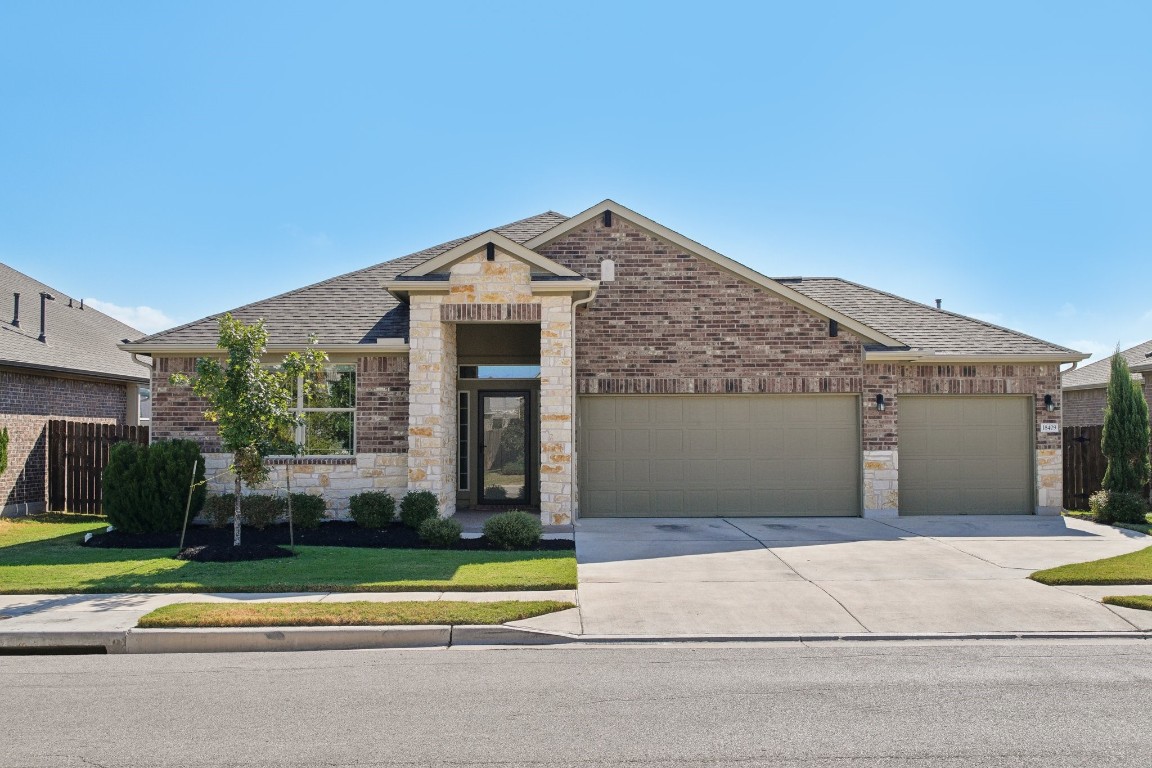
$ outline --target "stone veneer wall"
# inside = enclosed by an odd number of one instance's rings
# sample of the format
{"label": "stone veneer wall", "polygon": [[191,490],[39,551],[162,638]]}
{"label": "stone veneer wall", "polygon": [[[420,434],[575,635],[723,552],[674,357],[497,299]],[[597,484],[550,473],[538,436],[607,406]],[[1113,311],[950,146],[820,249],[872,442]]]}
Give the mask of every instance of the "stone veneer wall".
{"label": "stone veneer wall", "polygon": [[571,296],[532,294],[530,266],[497,248],[495,261],[488,261],[482,252],[465,258],[450,268],[448,293],[415,294],[410,299],[410,414],[409,483],[412,488],[425,488],[438,494],[443,515],[453,514],[456,502],[457,376],[456,322],[519,322],[537,320],[541,323],[540,378],[540,504],[542,521],[547,524],[571,523],[575,510],[573,430],[572,339]]}
{"label": "stone veneer wall", "polygon": [[0,372],[0,426],[9,430],[8,468],[0,478],[0,515],[19,515],[45,511],[47,499],[47,425],[49,420],[56,419],[105,424],[124,424],[127,416],[127,384],[95,381],[5,370]]}

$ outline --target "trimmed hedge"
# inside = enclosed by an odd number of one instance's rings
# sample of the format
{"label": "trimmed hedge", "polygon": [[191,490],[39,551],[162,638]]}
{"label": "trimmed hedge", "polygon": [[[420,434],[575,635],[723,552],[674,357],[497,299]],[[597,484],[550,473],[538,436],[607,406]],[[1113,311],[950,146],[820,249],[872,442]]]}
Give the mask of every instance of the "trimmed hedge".
{"label": "trimmed hedge", "polygon": [[386,491],[368,491],[356,494],[350,497],[349,504],[350,515],[359,526],[366,528],[384,528],[395,519],[396,500]]}
{"label": "trimmed hedge", "polygon": [[532,549],[538,546],[542,536],[542,525],[539,518],[522,511],[510,511],[493,516],[486,521],[483,528],[484,536],[498,547],[507,550],[515,550]]}
{"label": "trimmed hedge", "polygon": [[322,497],[304,493],[291,493],[292,507],[292,521],[294,526],[301,529],[315,529],[319,527],[325,516],[326,504]]}
{"label": "trimmed hedge", "polygon": [[194,517],[203,506],[206,494],[204,480],[204,462],[199,447],[194,441],[173,440],[146,445],[123,441],[112,446],[108,464],[103,473],[103,509],[111,525],[130,533],[163,532],[179,531],[183,524],[194,460],[198,464],[189,517]]}
{"label": "trimmed hedge", "polygon": [[408,492],[401,501],[400,508],[400,516],[401,522],[410,528],[418,531],[422,523],[427,520],[438,517],[439,513],[438,500],[434,494],[426,490]]}
{"label": "trimmed hedge", "polygon": [[432,547],[444,549],[451,549],[461,540],[462,529],[461,524],[450,518],[441,519],[437,517],[425,520],[418,529],[418,535]]}

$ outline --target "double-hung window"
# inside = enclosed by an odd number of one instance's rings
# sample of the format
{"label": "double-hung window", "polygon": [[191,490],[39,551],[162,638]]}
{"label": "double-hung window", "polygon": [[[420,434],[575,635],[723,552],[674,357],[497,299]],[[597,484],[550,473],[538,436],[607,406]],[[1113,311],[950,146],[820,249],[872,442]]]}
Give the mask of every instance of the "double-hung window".
{"label": "double-hung window", "polygon": [[293,437],[299,454],[311,456],[353,455],[355,451],[355,365],[326,365],[307,388],[302,376],[298,378],[296,385],[296,405],[294,410],[301,418]]}

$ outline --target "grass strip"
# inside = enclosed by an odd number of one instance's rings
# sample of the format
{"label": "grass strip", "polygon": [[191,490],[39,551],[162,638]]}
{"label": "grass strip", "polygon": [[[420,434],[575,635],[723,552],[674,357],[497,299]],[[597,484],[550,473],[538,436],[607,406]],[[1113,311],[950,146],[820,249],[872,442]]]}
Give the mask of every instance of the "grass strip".
{"label": "grass strip", "polygon": [[530,618],[574,607],[572,603],[555,601],[508,601],[486,602],[446,601],[416,601],[386,602],[355,601],[339,602],[181,603],[162,607],[142,617],[137,626],[141,628],[280,627],[287,626],[381,626],[404,625],[493,625]]}
{"label": "grass strip", "polygon": [[1132,596],[1107,596],[1101,599],[1103,603],[1129,608],[1152,611],[1152,595],[1134,595]]}
{"label": "grass strip", "polygon": [[1138,551],[1118,556],[1087,562],[1070,564],[1035,572],[1029,577],[1037,582],[1049,585],[1129,585],[1152,584],[1152,546]]}

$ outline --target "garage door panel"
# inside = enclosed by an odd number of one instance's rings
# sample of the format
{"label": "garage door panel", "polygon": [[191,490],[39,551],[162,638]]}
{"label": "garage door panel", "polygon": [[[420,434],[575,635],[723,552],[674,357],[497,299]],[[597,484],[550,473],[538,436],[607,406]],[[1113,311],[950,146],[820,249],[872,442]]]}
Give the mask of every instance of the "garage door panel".
{"label": "garage door panel", "polygon": [[615,430],[611,429],[606,429],[590,428],[587,432],[587,440],[589,449],[593,452],[599,454],[615,454],[617,451],[617,437],[619,433]]}
{"label": "garage door panel", "polygon": [[941,396],[901,396],[898,403],[900,480],[899,501],[901,515],[930,514],[1030,514],[1033,510],[1032,410],[1030,398],[1019,396]]}
{"label": "garage door panel", "polygon": [[[833,395],[821,396],[800,395],[592,396],[581,398],[580,444],[581,456],[581,514],[586,516],[807,515],[858,515],[860,504],[859,399],[854,396]],[[603,421],[608,412],[615,413],[615,441],[595,435],[584,415],[595,412],[594,431],[610,429]],[[613,453],[596,453],[595,446],[612,449]],[[648,402],[644,407],[631,405],[636,399]],[[601,401],[616,402],[612,409],[603,406]]]}

